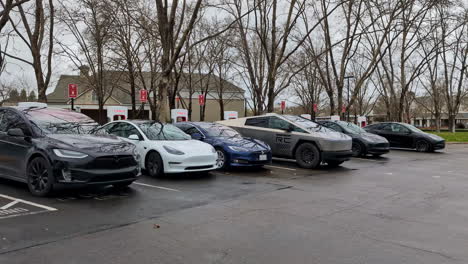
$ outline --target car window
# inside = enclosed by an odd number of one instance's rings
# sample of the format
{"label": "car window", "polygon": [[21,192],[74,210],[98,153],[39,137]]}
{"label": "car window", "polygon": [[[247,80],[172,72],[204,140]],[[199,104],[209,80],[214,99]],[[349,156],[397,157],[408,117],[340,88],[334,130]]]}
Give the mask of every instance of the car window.
{"label": "car window", "polygon": [[97,135],[106,136],[104,135],[109,135],[110,133],[109,131],[115,126],[119,124],[117,123],[112,123],[105,125],[97,129],[93,132],[93,134]]}
{"label": "car window", "polygon": [[269,128],[274,129],[285,130],[289,130],[287,129],[292,128],[292,131],[306,133],[304,130],[292,124],[287,121],[277,117],[273,116],[274,117],[270,117],[269,124]]}
{"label": "car window", "polygon": [[409,129],[399,124],[392,124],[392,132],[399,133],[408,133],[409,131]]}
{"label": "car window", "polygon": [[149,140],[189,140],[192,138],[183,131],[176,126],[169,124],[161,124],[163,123],[148,121],[150,122],[138,123],[137,124]]}
{"label": "car window", "polygon": [[23,131],[26,135],[30,135],[32,133],[31,132],[28,126],[25,121],[19,114],[14,112],[15,111],[8,110],[4,110],[2,114],[2,116],[0,126],[0,131],[2,132],[6,132],[10,129],[19,128],[23,130]]}
{"label": "car window", "polygon": [[391,124],[385,124],[381,125],[376,129],[389,132],[393,132],[393,130]]}
{"label": "car window", "polygon": [[141,137],[141,133],[131,124],[122,122],[120,123],[116,123],[116,125],[112,126],[107,132],[110,134],[121,137],[126,138],[127,138],[131,135],[136,135],[140,137]]}
{"label": "car window", "polygon": [[245,125],[248,126],[252,126],[259,127],[268,128],[268,117],[258,117],[256,118],[250,118],[246,120]]}
{"label": "car window", "polygon": [[339,125],[332,122],[329,122],[326,126],[329,128],[333,129],[335,131],[339,132],[343,132],[342,126],[341,128]]}
{"label": "car window", "polygon": [[192,126],[193,127],[190,127],[184,130],[185,133],[191,135],[198,133],[198,134],[202,134],[197,128]]}

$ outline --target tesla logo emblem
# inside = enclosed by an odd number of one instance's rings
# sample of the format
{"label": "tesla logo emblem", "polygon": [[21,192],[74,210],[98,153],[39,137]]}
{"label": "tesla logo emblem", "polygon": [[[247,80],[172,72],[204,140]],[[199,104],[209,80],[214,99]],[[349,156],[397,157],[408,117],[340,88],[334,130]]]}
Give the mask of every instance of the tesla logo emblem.
{"label": "tesla logo emblem", "polygon": [[117,164],[118,164],[120,160],[118,156],[114,156],[114,163]]}
{"label": "tesla logo emblem", "polygon": [[290,144],[291,142],[291,137],[288,135],[283,135],[277,134],[276,137],[276,143],[285,144]]}

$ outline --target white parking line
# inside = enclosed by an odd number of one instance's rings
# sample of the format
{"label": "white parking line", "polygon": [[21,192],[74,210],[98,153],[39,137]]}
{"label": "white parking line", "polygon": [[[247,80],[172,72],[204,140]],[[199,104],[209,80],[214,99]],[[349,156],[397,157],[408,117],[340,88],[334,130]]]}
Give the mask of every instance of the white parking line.
{"label": "white parking line", "polygon": [[0,207],[0,210],[4,210],[9,208],[14,205],[18,203],[20,201],[14,200],[16,201],[13,201],[9,203],[2,207]]}
{"label": "white parking line", "polygon": [[[10,200],[17,203],[19,202],[33,206],[37,207],[50,211],[57,211],[57,209],[55,208],[43,205],[28,201],[20,199],[15,198],[10,196],[0,194],[0,197]],[[5,206],[7,206],[6,204]]]}
{"label": "white parking line", "polygon": [[264,167],[274,168],[281,169],[285,170],[296,171],[297,169],[282,167],[277,166],[265,165]]}
{"label": "white parking line", "polygon": [[178,190],[170,188],[159,186],[147,184],[138,182],[134,182],[133,184],[134,184],[147,187],[155,188],[169,191],[180,192],[180,190]]}

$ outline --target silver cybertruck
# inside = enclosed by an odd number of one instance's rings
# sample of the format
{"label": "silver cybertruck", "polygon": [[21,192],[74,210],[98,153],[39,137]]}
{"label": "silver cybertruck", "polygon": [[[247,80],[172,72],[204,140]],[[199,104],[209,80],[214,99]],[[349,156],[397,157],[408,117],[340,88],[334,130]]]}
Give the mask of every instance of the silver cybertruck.
{"label": "silver cybertruck", "polygon": [[295,159],[297,163],[300,167],[309,169],[318,167],[322,163],[327,163],[330,167],[335,167],[340,165],[352,156],[352,138],[342,133],[333,131],[307,119],[298,116],[288,115],[282,115],[270,113],[262,116],[255,116],[243,118],[220,121],[218,123],[231,127],[236,130],[245,137],[249,137],[261,140],[270,145],[274,157],[291,159]]}

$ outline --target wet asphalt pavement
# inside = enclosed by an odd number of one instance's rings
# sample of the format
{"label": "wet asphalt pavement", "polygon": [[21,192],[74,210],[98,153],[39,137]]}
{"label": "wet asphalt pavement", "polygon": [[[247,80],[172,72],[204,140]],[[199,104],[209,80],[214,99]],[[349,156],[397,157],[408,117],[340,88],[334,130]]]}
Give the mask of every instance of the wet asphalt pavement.
{"label": "wet asphalt pavement", "polygon": [[158,179],[143,176],[128,189],[98,188],[79,190],[61,190],[52,198],[37,198],[30,196],[25,185],[0,179],[0,264],[19,263],[204,263],[402,263],[468,263],[468,145],[449,145],[447,151],[436,153],[423,153],[396,150],[382,158],[357,158],[345,163],[342,167],[333,169],[325,167],[315,170],[304,170],[287,161],[276,161],[270,166],[257,170],[236,170],[195,175],[180,175]]}

